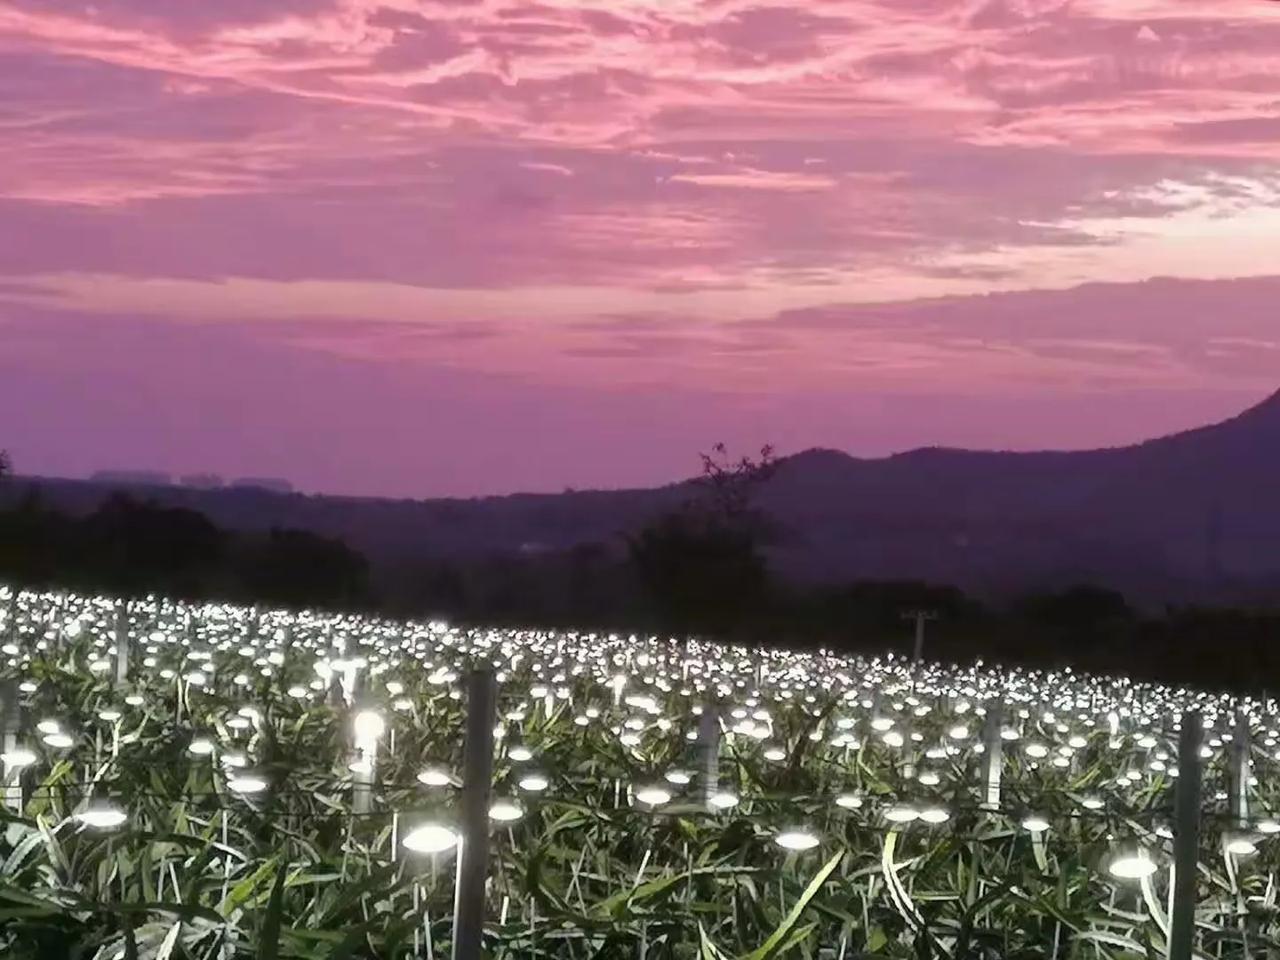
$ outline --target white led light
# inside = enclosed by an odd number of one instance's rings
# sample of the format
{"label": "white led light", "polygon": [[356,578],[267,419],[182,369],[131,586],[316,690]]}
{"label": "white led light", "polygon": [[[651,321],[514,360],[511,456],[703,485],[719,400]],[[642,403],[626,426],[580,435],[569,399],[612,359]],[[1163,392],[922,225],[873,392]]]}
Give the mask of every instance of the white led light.
{"label": "white led light", "polygon": [[720,810],[729,809],[736,806],[739,802],[739,798],[736,794],[726,791],[719,791],[708,797],[708,803],[714,808]]}
{"label": "white led light", "polygon": [[907,804],[899,804],[886,809],[884,813],[884,818],[890,822],[895,823],[909,823],[914,821],[919,818],[920,814],[916,808]]}
{"label": "white led light", "polygon": [[1226,852],[1239,857],[1251,856],[1257,852],[1256,846],[1252,839],[1244,835],[1237,835],[1227,839],[1225,845]]}
{"label": "white led light", "polygon": [[489,815],[492,820],[499,822],[512,822],[520,819],[523,814],[522,808],[513,801],[500,799],[493,802],[490,808]]}
{"label": "white led light", "polygon": [[801,830],[789,830],[777,834],[774,839],[777,845],[791,851],[802,851],[811,849],[819,845],[819,839],[811,833]]}
{"label": "white led light", "polygon": [[0,759],[7,769],[20,769],[26,766],[34,764],[37,760],[36,755],[30,750],[18,747],[0,754]]}
{"label": "white led light", "polygon": [[1108,867],[1110,873],[1117,878],[1123,879],[1140,880],[1150,876],[1156,872],[1158,866],[1146,850],[1140,848],[1121,855],[1111,861]]}
{"label": "white led light", "polygon": [[546,789],[549,785],[549,781],[543,776],[539,774],[528,774],[519,781],[519,787],[524,790],[530,792],[540,792]]}
{"label": "white led light", "polygon": [[127,816],[123,811],[105,804],[94,804],[73,816],[76,821],[88,827],[95,829],[113,829],[121,825],[127,820]]}
{"label": "white led light", "polygon": [[660,806],[669,802],[672,797],[671,792],[660,786],[646,786],[636,790],[634,796],[637,801],[648,806]]}
{"label": "white led light", "polygon": [[417,775],[417,779],[426,786],[444,786],[449,785],[452,781],[451,777],[448,772],[438,767],[430,767],[422,771]]}
{"label": "white led light", "polygon": [[238,794],[249,795],[259,793],[266,789],[267,785],[266,781],[258,777],[247,775],[229,777],[227,781],[227,787]]}
{"label": "white led light", "polygon": [[414,852],[423,853],[439,853],[455,848],[459,842],[459,836],[451,829],[439,823],[427,823],[418,826],[405,835],[402,842],[404,847]]}
{"label": "white led light", "polygon": [[1021,824],[1022,828],[1031,833],[1036,834],[1044,832],[1048,830],[1050,826],[1049,822],[1041,816],[1035,815],[1031,815],[1022,820]]}
{"label": "white led light", "polygon": [[382,715],[374,710],[361,710],[354,716],[353,723],[356,742],[363,745],[376,743],[385,733],[386,723]]}

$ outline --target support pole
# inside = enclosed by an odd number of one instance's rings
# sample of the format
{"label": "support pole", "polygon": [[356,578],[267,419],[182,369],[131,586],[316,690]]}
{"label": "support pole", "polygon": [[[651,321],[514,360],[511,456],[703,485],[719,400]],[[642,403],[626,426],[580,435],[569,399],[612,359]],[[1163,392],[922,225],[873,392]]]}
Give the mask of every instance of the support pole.
{"label": "support pole", "polygon": [[1203,727],[1200,713],[1194,709],[1183,714],[1179,741],[1178,772],[1175,801],[1173,898],[1170,922],[1169,960],[1191,960],[1194,940],[1202,776],[1200,750]]}
{"label": "support pole", "polygon": [[480,960],[482,949],[489,840],[489,812],[492,784],[497,685],[493,669],[475,669],[468,676],[461,804],[461,840],[458,851],[453,931],[453,948],[451,960]]}
{"label": "support pole", "polygon": [[987,703],[982,732],[984,748],[982,763],[982,796],[980,807],[988,811],[997,811],[1001,804],[1001,783],[1003,744],[1002,731],[1002,705],[1000,700],[992,699]]}
{"label": "support pole", "polygon": [[118,686],[127,683],[129,673],[130,655],[130,644],[128,606],[128,601],[120,600],[116,603],[115,636],[116,661],[115,666],[115,681]]}
{"label": "support pole", "polygon": [[902,613],[901,618],[907,620],[915,620],[915,630],[912,663],[913,667],[918,666],[922,658],[924,649],[926,625],[928,621],[937,620],[938,616],[937,611],[927,610],[913,610]]}
{"label": "support pole", "polygon": [[711,704],[706,704],[698,720],[698,759],[701,784],[702,801],[705,808],[712,809],[711,798],[717,793],[719,784],[718,762],[721,732],[716,707]]}
{"label": "support pole", "polygon": [[[15,679],[0,681],[0,746],[6,752],[14,750],[17,745],[17,738],[20,722],[20,712],[18,684]],[[21,782],[22,767],[10,769],[5,765],[2,771],[3,781],[3,805],[16,814],[21,815],[23,808],[23,794]]]}
{"label": "support pole", "polygon": [[356,743],[353,753],[357,768],[353,775],[353,800],[352,805],[353,813],[360,816],[369,814],[372,809],[372,797],[377,751],[377,740],[364,744]]}
{"label": "support pole", "polygon": [[1247,714],[1242,712],[1237,715],[1231,746],[1231,760],[1230,795],[1231,813],[1235,828],[1242,831],[1247,830],[1249,826],[1248,790],[1251,774],[1251,761],[1250,724]]}

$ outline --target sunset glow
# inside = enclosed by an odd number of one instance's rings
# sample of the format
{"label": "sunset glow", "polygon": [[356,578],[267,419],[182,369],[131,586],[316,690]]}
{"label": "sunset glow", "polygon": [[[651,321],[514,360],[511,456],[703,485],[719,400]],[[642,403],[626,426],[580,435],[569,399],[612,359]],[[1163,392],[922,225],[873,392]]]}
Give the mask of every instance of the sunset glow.
{"label": "sunset glow", "polygon": [[1029,448],[1116,444],[1226,416],[1280,386],[1280,2],[1164,0],[449,0],[101,0],[89,3],[0,0],[0,439],[21,472],[72,475],[119,467],[287,476],[306,490],[426,496],[661,482],[694,472],[699,448],[829,446],[871,456],[926,444]]}

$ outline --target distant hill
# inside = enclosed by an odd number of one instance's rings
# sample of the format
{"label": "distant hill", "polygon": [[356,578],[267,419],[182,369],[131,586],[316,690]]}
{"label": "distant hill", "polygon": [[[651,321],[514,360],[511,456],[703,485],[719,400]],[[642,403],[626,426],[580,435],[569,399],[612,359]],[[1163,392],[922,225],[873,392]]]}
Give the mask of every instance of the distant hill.
{"label": "distant hill", "polygon": [[[810,581],[905,578],[936,579],[989,595],[1087,581],[1107,583],[1148,599],[1181,600],[1270,590],[1280,583],[1280,398],[1279,394],[1228,421],[1127,447],[1079,452],[987,452],[929,448],[876,459],[860,459],[832,450],[811,450],[783,459],[758,500],[773,518],[776,533],[770,549],[775,566],[794,578]],[[198,509],[222,525],[245,531],[286,525],[342,538],[381,565],[411,558],[469,559],[497,555],[527,556],[612,540],[694,495],[689,481],[654,489],[530,494],[483,498],[415,501],[305,495],[250,488],[206,489],[19,477],[6,496],[35,484],[53,503],[75,512],[91,510],[104,496],[122,487],[160,501]]]}

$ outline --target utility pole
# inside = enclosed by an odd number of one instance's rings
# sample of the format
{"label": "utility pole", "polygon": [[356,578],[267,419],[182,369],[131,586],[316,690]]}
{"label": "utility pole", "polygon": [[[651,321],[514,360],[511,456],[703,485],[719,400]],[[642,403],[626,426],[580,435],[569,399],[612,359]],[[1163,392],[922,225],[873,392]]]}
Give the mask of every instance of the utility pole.
{"label": "utility pole", "polygon": [[461,841],[457,856],[452,960],[480,960],[482,953],[483,928],[485,919],[485,889],[488,872],[489,834],[489,813],[491,798],[497,694],[496,676],[492,668],[475,668],[468,677],[463,752],[463,780],[461,800]]}
{"label": "utility pole", "polygon": [[922,658],[925,638],[926,622],[939,620],[938,611],[931,610],[918,609],[902,612],[901,620],[915,620],[915,634],[912,664],[917,666]]}
{"label": "utility pole", "polygon": [[1201,715],[1197,710],[1184,712],[1181,719],[1178,759],[1178,778],[1175,790],[1174,859],[1173,887],[1167,957],[1171,960],[1191,960],[1194,952],[1199,834],[1201,812],[1202,771],[1199,753],[1203,730]]}

